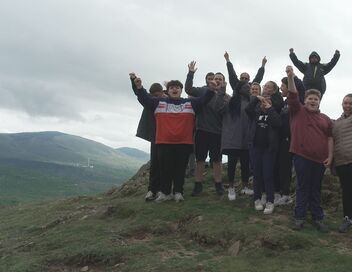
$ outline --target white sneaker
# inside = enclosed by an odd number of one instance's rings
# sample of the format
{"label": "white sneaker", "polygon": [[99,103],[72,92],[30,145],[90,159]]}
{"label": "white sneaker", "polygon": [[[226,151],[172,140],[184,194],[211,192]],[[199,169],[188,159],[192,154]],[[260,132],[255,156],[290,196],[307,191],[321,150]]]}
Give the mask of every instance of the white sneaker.
{"label": "white sneaker", "polygon": [[178,202],[184,201],[184,198],[182,194],[180,193],[175,193],[174,198],[175,201]]}
{"label": "white sneaker", "polygon": [[248,187],[244,187],[241,191],[241,194],[249,195],[253,195],[254,194],[253,190],[249,189]]}
{"label": "white sneaker", "polygon": [[165,195],[164,193],[160,192],[158,196],[155,200],[155,202],[160,202],[158,203],[162,202],[174,199],[174,198],[173,194]]}
{"label": "white sneaker", "polygon": [[260,199],[256,199],[258,200],[255,200],[254,204],[255,206],[255,210],[260,211],[264,209],[264,207]]}
{"label": "white sneaker", "polygon": [[277,202],[276,204],[275,202],[273,203],[277,206],[282,205],[288,205],[292,203],[293,201],[290,196],[286,195],[283,195]]}
{"label": "white sneaker", "polygon": [[263,193],[261,198],[261,202],[264,207],[266,204],[266,195],[267,194]]}
{"label": "white sneaker", "polygon": [[272,214],[274,210],[274,204],[270,202],[267,202],[263,213],[266,214]]}
{"label": "white sneaker", "polygon": [[281,198],[281,195],[279,193],[275,193],[274,196],[274,204],[275,206],[279,204],[277,204]]}
{"label": "white sneaker", "polygon": [[151,201],[155,199],[155,195],[151,192],[153,191],[148,191],[146,195],[145,196],[145,201]]}
{"label": "white sneaker", "polygon": [[234,188],[232,187],[231,186],[228,190],[228,197],[229,201],[234,201],[236,198],[236,193]]}

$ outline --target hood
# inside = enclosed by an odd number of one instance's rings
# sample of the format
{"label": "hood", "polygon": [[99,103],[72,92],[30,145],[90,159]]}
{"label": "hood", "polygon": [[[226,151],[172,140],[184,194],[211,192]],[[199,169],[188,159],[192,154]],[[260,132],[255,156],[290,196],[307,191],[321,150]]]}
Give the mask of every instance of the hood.
{"label": "hood", "polygon": [[320,57],[318,53],[314,51],[309,55],[309,63],[311,58],[312,57],[314,56],[318,58],[318,64],[320,61]]}

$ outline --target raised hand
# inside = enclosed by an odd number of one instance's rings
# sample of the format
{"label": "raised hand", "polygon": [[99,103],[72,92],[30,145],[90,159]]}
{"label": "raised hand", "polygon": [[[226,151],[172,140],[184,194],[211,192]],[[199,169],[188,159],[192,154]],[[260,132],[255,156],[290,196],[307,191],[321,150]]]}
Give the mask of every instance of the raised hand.
{"label": "raised hand", "polygon": [[215,80],[212,80],[208,81],[208,86],[210,90],[215,91],[217,88],[217,84]]}
{"label": "raised hand", "polygon": [[188,64],[189,71],[192,72],[196,72],[197,69],[199,69],[195,67],[196,63],[196,61],[190,61],[192,62]]}
{"label": "raised hand", "polygon": [[230,61],[228,52],[226,51],[225,50],[224,57],[227,62],[229,62]]}
{"label": "raised hand", "polygon": [[142,87],[142,82],[141,78],[137,78],[137,76],[134,80],[134,82],[136,86],[137,89],[141,89]]}
{"label": "raised hand", "polygon": [[335,50],[335,54],[336,54],[340,55],[340,51],[339,50]]}
{"label": "raised hand", "polygon": [[264,67],[266,65],[267,61],[266,56],[264,56],[264,58],[262,60],[262,67]]}
{"label": "raised hand", "polygon": [[289,51],[290,53],[294,53],[294,49],[292,48],[290,48]]}
{"label": "raised hand", "polygon": [[135,79],[136,77],[135,73],[134,72],[130,72],[132,73],[129,73],[130,79]]}
{"label": "raised hand", "polygon": [[289,64],[286,68],[286,73],[288,77],[294,77],[293,67],[290,65]]}

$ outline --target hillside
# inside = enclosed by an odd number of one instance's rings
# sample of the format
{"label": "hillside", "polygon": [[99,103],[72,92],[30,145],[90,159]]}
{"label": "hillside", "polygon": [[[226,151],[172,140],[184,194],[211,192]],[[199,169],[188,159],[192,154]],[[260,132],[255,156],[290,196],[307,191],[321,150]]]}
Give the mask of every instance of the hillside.
{"label": "hillside", "polygon": [[147,161],[124,153],[97,142],[80,137],[57,132],[37,132],[33,133],[0,134],[0,205],[16,204],[31,201],[43,200],[83,194],[92,194],[106,190],[112,186],[120,184],[132,176],[141,165]]}
{"label": "hillside", "polygon": [[124,154],[128,156],[144,162],[148,161],[150,157],[151,156],[147,153],[137,149],[135,148],[123,147],[121,148],[120,148],[115,149],[119,152]]}
{"label": "hillside", "polygon": [[186,201],[182,203],[147,203],[143,202],[148,176],[144,168],[139,173],[121,187],[110,190],[104,194],[89,197],[84,196],[40,204],[0,209],[0,271],[18,272],[63,271],[200,271],[295,271],[343,272],[349,271],[352,264],[352,234],[342,235],[336,232],[341,219],[341,210],[338,184],[333,176],[324,177],[323,200],[327,222],[331,229],[329,234],[318,233],[308,222],[301,232],[292,231],[290,227],[292,207],[281,207],[276,209],[274,214],[265,216],[255,211],[249,197],[241,196],[234,202],[229,202],[226,197],[220,198],[215,195],[209,172],[203,197],[193,198],[189,196],[193,180],[187,180],[185,188]]}

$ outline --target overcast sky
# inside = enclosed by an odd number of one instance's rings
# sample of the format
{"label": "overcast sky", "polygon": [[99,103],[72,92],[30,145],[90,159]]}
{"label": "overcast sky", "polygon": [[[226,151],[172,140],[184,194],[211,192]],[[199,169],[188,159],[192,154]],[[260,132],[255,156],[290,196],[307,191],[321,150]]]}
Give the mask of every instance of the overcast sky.
{"label": "overcast sky", "polygon": [[[237,1],[203,1],[129,0],[0,0],[0,132],[48,131],[53,130],[81,136],[115,147],[129,146],[148,151],[149,143],[134,137],[142,108],[131,91],[128,73],[133,71],[142,78],[144,86],[148,88],[151,83],[174,79],[184,81],[187,73],[187,63],[196,59],[198,68],[195,77],[195,85],[204,85],[204,75],[210,71],[221,71],[227,76],[225,61],[223,57],[224,51],[228,51],[237,72],[247,71],[253,78],[265,55],[268,60],[263,83],[269,80],[279,81],[285,74],[285,66],[292,63],[288,56],[289,48],[293,47],[299,59],[306,62],[311,51],[316,51],[320,54],[322,64],[330,61],[336,49],[340,49],[341,57],[335,68],[326,76],[327,90],[320,109],[334,119],[341,114],[341,102],[344,95],[352,92],[349,75],[352,59],[352,21],[350,12],[352,4],[348,1],[332,1],[328,0],[312,1],[255,0]],[[228,94],[233,92],[228,85]],[[296,75],[303,77],[296,69]]]}

